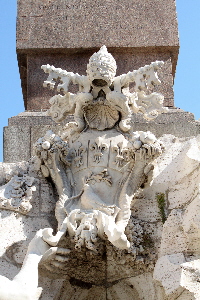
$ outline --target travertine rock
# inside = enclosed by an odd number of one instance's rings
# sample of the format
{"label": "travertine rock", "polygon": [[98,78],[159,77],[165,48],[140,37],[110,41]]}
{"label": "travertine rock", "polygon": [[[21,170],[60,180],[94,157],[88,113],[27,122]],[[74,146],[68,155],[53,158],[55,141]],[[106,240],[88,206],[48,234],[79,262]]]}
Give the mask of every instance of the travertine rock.
{"label": "travertine rock", "polygon": [[199,281],[200,273],[200,261],[198,258],[197,260],[193,260],[189,262],[183,263],[181,266],[182,270],[181,279],[181,286],[185,288],[191,292],[194,296],[195,299],[200,299],[200,285]]}
{"label": "travertine rock", "polygon": [[[171,135],[165,135],[161,139],[165,145],[166,150],[154,163],[154,170],[149,175],[149,179],[144,188],[139,193],[135,195],[135,203],[132,208],[132,214],[134,218],[142,220],[139,226],[134,223],[136,236],[135,244],[145,234],[145,240],[148,236],[152,238],[146,243],[141,242],[146,252],[149,248],[151,254],[152,250],[161,258],[158,259],[154,273],[154,281],[149,274],[147,286],[146,279],[142,279],[146,273],[148,260],[143,256],[146,260],[140,261],[142,253],[137,252],[137,258],[134,262],[126,251],[120,254],[111,250],[111,244],[106,251],[108,259],[107,265],[107,269],[100,263],[101,255],[96,261],[91,257],[93,264],[93,268],[90,268],[90,275],[87,280],[88,271],[83,273],[84,268],[78,268],[76,273],[72,261],[67,263],[68,268],[65,267],[69,276],[72,274],[73,281],[67,279],[62,289],[60,287],[54,295],[51,291],[52,297],[56,297],[57,293],[65,299],[72,284],[74,299],[80,297],[80,293],[86,299],[95,293],[99,294],[100,299],[106,299],[102,289],[98,290],[95,287],[98,283],[93,280],[93,292],[90,294],[91,289],[89,284],[86,290],[80,287],[86,281],[90,284],[90,280],[96,276],[100,272],[98,276],[104,286],[105,277],[101,275],[102,269],[106,276],[112,283],[112,287],[107,287],[107,295],[113,299],[120,299],[121,295],[128,298],[131,295],[139,299],[149,299],[149,294],[154,300],[161,299],[176,299],[185,300],[198,299],[199,295],[198,289],[198,269],[199,246],[198,215],[198,178],[199,156],[199,137],[179,140]],[[43,225],[41,222],[35,226],[32,218],[28,217],[26,223],[22,226],[21,217],[17,219],[16,216],[11,213],[5,211],[0,214],[4,217],[1,222],[6,231],[2,238],[4,246],[1,253],[4,254],[7,247],[11,246],[9,251],[3,256],[2,267],[3,275],[9,277],[16,273],[23,259],[23,254],[21,259],[11,260],[11,254],[14,250],[14,257],[19,256],[19,243],[15,249],[13,243],[17,243],[27,237],[30,241],[30,234],[25,228],[25,233],[19,235],[19,224],[23,228],[28,225],[31,230],[35,230],[48,226],[47,219]],[[156,198],[156,193],[165,193],[165,213],[167,218],[162,231],[162,224],[160,221],[160,214]],[[49,276],[47,271],[48,263],[41,265],[42,276]],[[127,285],[121,282],[128,277],[132,279],[124,291],[121,287]],[[77,263],[82,258],[77,250],[74,254],[77,258],[75,265],[77,269]],[[42,299],[48,299],[48,292],[46,289]],[[43,286],[44,290],[48,286],[47,281],[43,280]],[[186,183],[184,191],[181,187],[182,182]],[[48,265],[55,270],[55,266],[52,262]],[[152,268],[155,263],[156,259],[152,257]],[[90,265],[89,255],[85,263]],[[112,282],[115,275],[118,284]],[[167,202],[168,194],[173,201]],[[73,288],[78,284],[77,294]],[[176,190],[176,185],[180,189],[178,194]],[[183,201],[185,194],[189,196]],[[68,285],[69,290],[64,290]],[[170,212],[169,207],[173,204]],[[14,225],[15,231],[11,230]],[[143,232],[139,234],[142,227]],[[163,290],[159,285],[163,285]]]}
{"label": "travertine rock", "polygon": [[155,267],[154,272],[154,279],[160,281],[164,288],[167,296],[176,292],[180,293],[184,290],[180,287],[181,275],[182,271],[181,266],[181,264],[185,262],[185,259],[183,253],[178,253],[176,254],[168,255],[160,257],[158,260]]}

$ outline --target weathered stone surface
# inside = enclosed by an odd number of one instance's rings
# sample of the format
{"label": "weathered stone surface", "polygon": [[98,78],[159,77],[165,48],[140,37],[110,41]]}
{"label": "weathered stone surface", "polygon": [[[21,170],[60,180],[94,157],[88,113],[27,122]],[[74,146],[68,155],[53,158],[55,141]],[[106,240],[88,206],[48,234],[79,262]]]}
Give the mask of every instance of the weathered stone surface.
{"label": "weathered stone surface", "polygon": [[190,262],[183,263],[181,266],[182,267],[181,286],[185,288],[191,292],[191,294],[193,294],[195,299],[199,299],[200,297],[200,289],[199,276],[200,264],[200,260],[198,259],[194,260],[193,260]]}
{"label": "weathered stone surface", "polygon": [[170,295],[170,293],[172,298],[174,293],[178,293],[180,294],[183,290],[184,289],[180,287],[181,277],[182,270],[180,265],[185,262],[185,259],[183,253],[177,253],[177,254],[162,256],[157,262],[154,271],[154,279],[160,281],[163,286],[165,290],[166,295]]}
{"label": "weathered stone surface", "polygon": [[24,161],[22,161],[18,163],[0,163],[0,184],[1,186],[8,182],[14,175],[18,175],[22,176],[27,170],[29,165],[28,162]]}
{"label": "weathered stone surface", "polygon": [[61,49],[66,48],[70,49],[77,48],[90,48],[99,47],[105,44],[109,47],[123,47],[174,46],[178,46],[178,37],[175,4],[173,0],[158,1],[152,0],[138,2],[134,0],[129,1],[117,2],[113,0],[109,1],[101,2],[89,0],[76,2],[72,0],[67,2],[63,0],[59,1],[46,1],[42,3],[38,0],[31,2],[24,0],[19,0],[18,5],[17,46],[18,50],[29,49]]}
{"label": "weathered stone surface", "polygon": [[30,152],[30,127],[28,126],[20,126],[20,128],[16,126],[9,127],[11,128],[5,127],[4,130],[4,154],[5,162],[27,161],[30,157],[31,153]]}
{"label": "weathered stone surface", "polygon": [[33,206],[29,203],[33,196],[33,192],[36,191],[36,181],[34,177],[29,176],[25,174],[21,177],[20,177],[16,175],[8,182],[4,185],[0,187],[0,206],[2,209],[6,209],[11,210],[25,214],[29,212]]}
{"label": "weathered stone surface", "polygon": [[62,279],[59,279],[55,280],[55,279],[53,280],[46,277],[46,278],[40,276],[40,285],[43,289],[42,295],[40,299],[42,300],[59,299],[59,297],[63,290],[63,282],[66,280]]}
{"label": "weathered stone surface", "polygon": [[[64,300],[77,300],[81,299],[94,300],[92,299],[102,300],[107,299],[107,295],[106,288],[101,286],[96,286],[79,281],[73,280],[66,280],[64,283],[60,292],[58,295],[57,299]],[[45,298],[40,298],[43,300],[45,300]]]}
{"label": "weathered stone surface", "polygon": [[[61,130],[61,125],[55,123],[50,117],[46,115],[46,111],[44,112],[23,112],[16,116],[9,119],[8,122],[8,126],[4,128],[4,163],[10,163],[23,161],[27,161],[33,154],[34,156],[33,149],[33,145],[40,136],[50,129],[57,133]],[[73,120],[73,116],[69,116],[65,122],[61,122],[63,127],[67,121]],[[14,151],[13,147],[14,142],[17,146]]]}

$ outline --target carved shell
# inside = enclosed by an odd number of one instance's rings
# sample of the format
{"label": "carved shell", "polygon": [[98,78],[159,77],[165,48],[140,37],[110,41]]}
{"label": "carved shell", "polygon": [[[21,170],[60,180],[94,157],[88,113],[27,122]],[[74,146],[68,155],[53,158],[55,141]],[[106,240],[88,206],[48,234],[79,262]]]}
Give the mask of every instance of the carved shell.
{"label": "carved shell", "polygon": [[108,128],[112,128],[119,119],[119,114],[117,110],[107,105],[95,104],[97,105],[88,105],[88,106],[84,108],[84,112],[85,118],[90,128],[94,128],[99,130],[103,130]]}

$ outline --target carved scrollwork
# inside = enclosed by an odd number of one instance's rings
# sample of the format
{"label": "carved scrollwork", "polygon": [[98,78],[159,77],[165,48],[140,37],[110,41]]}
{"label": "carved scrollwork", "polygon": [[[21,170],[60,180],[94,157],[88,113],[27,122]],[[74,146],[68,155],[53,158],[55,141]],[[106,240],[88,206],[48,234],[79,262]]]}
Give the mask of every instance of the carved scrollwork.
{"label": "carved scrollwork", "polygon": [[65,119],[67,114],[73,114],[75,111],[75,103],[74,96],[75,95],[68,93],[63,96],[61,95],[56,95],[52,97],[49,101],[49,102],[51,105],[51,106],[47,113],[48,113],[48,115],[52,117],[52,119],[56,122],[61,122]]}
{"label": "carved scrollwork", "polygon": [[169,108],[163,107],[164,96],[158,93],[151,93],[150,95],[146,95],[144,92],[140,92],[139,94],[138,92],[138,101],[137,99],[138,112],[142,113],[145,119],[149,121],[154,119],[161,113],[165,113],[169,110],[167,109]]}

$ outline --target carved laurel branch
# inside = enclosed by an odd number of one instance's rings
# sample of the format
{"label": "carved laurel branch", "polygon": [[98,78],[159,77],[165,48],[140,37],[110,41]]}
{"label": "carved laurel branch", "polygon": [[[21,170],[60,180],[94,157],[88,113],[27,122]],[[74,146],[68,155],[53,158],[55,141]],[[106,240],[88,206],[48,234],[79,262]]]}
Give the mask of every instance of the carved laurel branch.
{"label": "carved laurel branch", "polygon": [[[55,135],[52,131],[48,131],[45,135],[44,137],[38,139],[38,140],[34,146],[34,149],[35,153],[40,160],[41,164],[40,168],[45,178],[46,177],[50,176],[50,170],[53,170],[55,167],[53,159],[53,153],[58,155],[59,159],[65,163],[66,164],[67,164],[71,163],[67,160],[67,156],[69,152],[68,144],[64,142],[60,137]],[[53,171],[51,175],[52,177],[53,175]],[[52,155],[49,154],[52,153]]]}
{"label": "carved laurel branch", "polygon": [[89,176],[85,178],[85,182],[87,183],[91,183],[94,184],[96,182],[101,182],[101,181],[106,183],[109,186],[113,185],[112,184],[112,178],[108,173],[107,169],[104,169],[103,171],[97,174],[95,173],[91,173]]}

